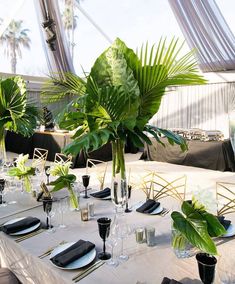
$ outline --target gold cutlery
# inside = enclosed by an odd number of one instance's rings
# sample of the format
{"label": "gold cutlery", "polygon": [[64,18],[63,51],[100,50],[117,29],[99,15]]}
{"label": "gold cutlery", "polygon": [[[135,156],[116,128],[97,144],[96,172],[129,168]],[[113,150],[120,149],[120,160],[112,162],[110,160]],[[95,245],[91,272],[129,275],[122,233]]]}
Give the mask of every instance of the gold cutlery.
{"label": "gold cutlery", "polygon": [[31,233],[20,237],[16,239],[15,238],[15,242],[19,243],[20,242],[30,238],[39,234],[45,231],[45,229],[40,229]]}
{"label": "gold cutlery", "polygon": [[62,245],[68,242],[64,241],[61,241],[59,244],[50,248],[46,251],[37,257],[39,257],[41,259],[51,254],[51,253],[57,246]]}
{"label": "gold cutlery", "polygon": [[72,278],[72,280],[76,283],[78,282],[88,275],[95,270],[102,266],[105,262],[100,260],[99,260],[93,264],[83,271],[79,273],[79,274]]}

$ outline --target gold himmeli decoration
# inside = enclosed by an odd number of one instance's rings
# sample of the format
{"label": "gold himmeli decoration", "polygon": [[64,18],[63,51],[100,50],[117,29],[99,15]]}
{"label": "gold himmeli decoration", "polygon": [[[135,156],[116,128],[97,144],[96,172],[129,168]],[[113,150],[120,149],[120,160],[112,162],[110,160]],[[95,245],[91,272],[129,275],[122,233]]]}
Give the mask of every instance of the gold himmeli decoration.
{"label": "gold himmeli decoration", "polygon": [[42,168],[39,170],[43,170],[44,169],[48,154],[48,150],[40,148],[34,148],[33,159],[32,166],[35,167]]}
{"label": "gold himmeli decoration", "polygon": [[[86,166],[86,174],[88,174],[89,170],[90,167],[94,167],[95,169],[96,176],[100,184],[100,190],[103,190],[104,186],[105,179],[107,170],[107,162],[101,160],[93,159],[87,159]],[[102,166],[104,167],[97,167],[96,163],[104,165]]]}
{"label": "gold himmeli decoration", "polygon": [[219,215],[223,215],[228,214],[235,213],[235,183],[223,182],[216,182],[216,196],[218,204],[217,205],[217,214]]}
{"label": "gold himmeli decoration", "polygon": [[54,163],[59,164],[57,163],[64,164],[68,162],[71,162],[72,160],[72,156],[68,155],[70,156],[67,156],[62,153],[57,153],[55,154]]}
{"label": "gold himmeli decoration", "polygon": [[142,180],[141,184],[141,188],[145,193],[148,199],[152,198],[150,199],[158,200],[165,197],[172,197],[182,202],[185,198],[186,186],[186,182],[187,178],[185,175],[178,177],[173,180],[169,181],[167,180],[163,177],[155,172],[150,172],[150,173],[143,177]]}

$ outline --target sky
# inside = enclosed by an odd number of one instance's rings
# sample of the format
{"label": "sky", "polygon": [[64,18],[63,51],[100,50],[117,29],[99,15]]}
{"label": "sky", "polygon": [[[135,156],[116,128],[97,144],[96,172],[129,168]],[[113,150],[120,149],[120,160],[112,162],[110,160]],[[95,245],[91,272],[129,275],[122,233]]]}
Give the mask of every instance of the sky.
{"label": "sky", "polygon": [[[80,0],[81,6],[93,20],[108,36],[112,40],[119,36],[127,45],[135,50],[143,43],[147,41],[152,44],[158,42],[161,36],[170,38],[174,36],[184,39],[173,14],[167,0]],[[48,76],[48,71],[41,40],[35,7],[34,6],[34,0],[0,0],[0,18],[7,19],[13,18],[24,20],[24,27],[29,29],[28,34],[31,40],[31,50],[22,50],[22,59],[19,59],[17,65],[17,73],[38,76]],[[74,64],[77,75],[81,75],[83,69],[88,73],[95,60],[110,44],[97,30],[81,12],[77,10],[78,20],[78,26],[75,32],[75,49]],[[235,33],[235,22],[234,18],[235,4],[235,0],[216,0],[233,33]],[[0,72],[5,72],[10,73],[10,60],[5,56],[3,45],[0,48]],[[58,0],[61,5],[63,0]]]}

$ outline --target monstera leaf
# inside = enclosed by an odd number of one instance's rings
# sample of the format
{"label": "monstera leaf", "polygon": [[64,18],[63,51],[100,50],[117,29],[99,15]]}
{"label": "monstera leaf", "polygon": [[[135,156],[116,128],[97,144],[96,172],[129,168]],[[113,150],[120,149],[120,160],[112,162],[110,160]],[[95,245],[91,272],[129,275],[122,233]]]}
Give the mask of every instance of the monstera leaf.
{"label": "monstera leaf", "polygon": [[194,203],[188,201],[184,201],[181,208],[184,215],[179,212],[172,212],[171,216],[174,222],[173,223],[174,228],[178,230],[192,245],[207,253],[212,254],[217,254],[217,250],[215,245],[211,237],[218,237],[226,233],[226,231],[220,223],[217,218],[217,217],[207,212],[206,210],[202,209],[203,207],[198,208],[194,206]]}

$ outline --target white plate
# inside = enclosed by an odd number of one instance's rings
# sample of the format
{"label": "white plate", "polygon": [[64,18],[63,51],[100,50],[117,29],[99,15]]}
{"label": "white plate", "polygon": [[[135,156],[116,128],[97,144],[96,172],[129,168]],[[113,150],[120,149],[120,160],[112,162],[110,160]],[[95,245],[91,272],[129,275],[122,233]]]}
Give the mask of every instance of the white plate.
{"label": "white plate", "polygon": [[227,230],[227,233],[222,236],[223,237],[231,237],[235,235],[235,228],[232,223],[231,225],[230,223],[230,225]]}
{"label": "white plate", "polygon": [[163,210],[163,208],[160,204],[154,211],[149,214],[154,215],[160,214]]}
{"label": "white plate", "polygon": [[[90,251],[90,252],[76,260],[63,267],[58,266],[52,262],[53,265],[57,267],[62,269],[67,270],[77,269],[85,266],[92,262],[96,256],[96,250],[95,248]],[[74,244],[76,242],[70,242],[72,243],[67,243],[59,246],[53,250],[50,256],[50,258],[54,257],[55,256],[66,249]]]}
{"label": "white plate", "polygon": [[[39,220],[39,223],[38,223],[33,226],[23,230],[13,233],[9,234],[10,235],[14,236],[26,234],[31,232],[35,230],[40,226],[41,222]],[[21,220],[25,219],[27,217],[23,217],[19,218],[13,219],[9,221],[8,221],[5,223],[3,224],[6,225],[13,224],[14,223]]]}

